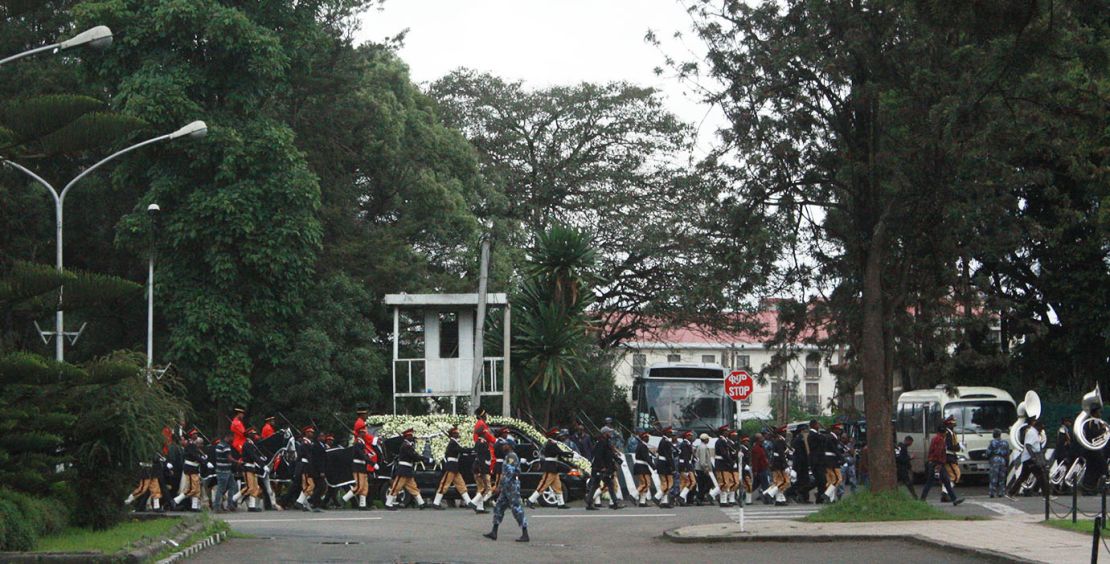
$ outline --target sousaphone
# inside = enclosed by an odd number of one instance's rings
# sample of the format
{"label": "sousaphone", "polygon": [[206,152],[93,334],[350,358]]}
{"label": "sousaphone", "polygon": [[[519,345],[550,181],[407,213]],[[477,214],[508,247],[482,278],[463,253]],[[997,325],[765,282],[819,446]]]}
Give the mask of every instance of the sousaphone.
{"label": "sousaphone", "polygon": [[1110,441],[1110,425],[1092,413],[1102,409],[1103,403],[1099,386],[1096,384],[1095,389],[1085,395],[1082,400],[1082,411],[1077,415],[1073,424],[1073,432],[1076,441],[1086,449],[1092,451],[1101,451]]}
{"label": "sousaphone", "polygon": [[[1041,402],[1038,395],[1033,390],[1027,392],[1024,400],[1018,405],[1017,410],[1018,418],[1011,427],[1009,431],[1009,439],[1012,450],[1015,454],[1019,454],[1024,451],[1024,433],[1028,424],[1028,419],[1036,419],[1040,417],[1041,413]],[[1047,437],[1042,436],[1041,440],[1042,444],[1046,441]]]}

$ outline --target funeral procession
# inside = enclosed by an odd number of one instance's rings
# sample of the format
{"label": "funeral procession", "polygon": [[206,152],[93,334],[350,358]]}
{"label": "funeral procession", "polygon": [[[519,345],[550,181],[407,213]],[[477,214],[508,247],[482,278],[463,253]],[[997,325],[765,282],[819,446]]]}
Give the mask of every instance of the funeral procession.
{"label": "funeral procession", "polygon": [[1110,419],[1103,405],[1110,387],[1110,0],[0,0],[0,563],[342,562],[671,564],[692,562],[845,563],[1110,562]]}

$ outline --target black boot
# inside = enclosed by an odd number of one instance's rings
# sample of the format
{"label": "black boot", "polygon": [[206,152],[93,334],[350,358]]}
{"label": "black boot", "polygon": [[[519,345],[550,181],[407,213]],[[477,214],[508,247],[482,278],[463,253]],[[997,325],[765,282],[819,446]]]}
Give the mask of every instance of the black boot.
{"label": "black boot", "polygon": [[516,542],[530,542],[529,533],[528,535],[528,530],[525,526],[522,530],[522,534],[517,540],[516,538]]}
{"label": "black boot", "polygon": [[498,525],[494,525],[492,529],[489,533],[484,534],[485,537],[495,541],[497,540],[498,529]]}
{"label": "black boot", "polygon": [[526,498],[525,501],[526,506],[530,509],[535,509],[536,505],[532,502],[530,498]]}

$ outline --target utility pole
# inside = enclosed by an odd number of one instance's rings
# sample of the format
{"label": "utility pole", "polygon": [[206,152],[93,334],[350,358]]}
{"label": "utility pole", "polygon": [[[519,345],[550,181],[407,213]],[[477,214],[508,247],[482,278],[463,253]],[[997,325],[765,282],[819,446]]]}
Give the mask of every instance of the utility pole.
{"label": "utility pole", "polygon": [[484,370],[484,328],[486,315],[487,297],[487,280],[490,244],[488,238],[483,236],[481,243],[481,251],[477,308],[477,317],[475,325],[474,358],[470,404],[471,412],[480,405],[480,391]]}

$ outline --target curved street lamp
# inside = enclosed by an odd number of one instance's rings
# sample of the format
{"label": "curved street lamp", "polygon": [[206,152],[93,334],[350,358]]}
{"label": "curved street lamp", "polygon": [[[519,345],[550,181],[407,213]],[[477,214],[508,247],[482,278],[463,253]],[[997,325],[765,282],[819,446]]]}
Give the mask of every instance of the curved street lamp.
{"label": "curved street lamp", "polygon": [[96,49],[104,48],[112,44],[113,34],[107,26],[95,26],[67,40],[29,50],[0,60],[1,65],[29,56],[46,51],[61,51],[81,46],[86,46]]}
{"label": "curved street lamp", "polygon": [[[206,124],[202,121],[194,121],[171,133],[152,138],[125,148],[110,155],[90,166],[66,184],[60,192],[52,185],[40,176],[23,166],[10,160],[2,160],[1,162],[25,174],[47,189],[53,197],[55,204],[56,232],[56,267],[59,272],[63,271],[63,208],[65,197],[77,182],[101,166],[123,155],[142,147],[163,141],[168,141],[184,137],[191,138],[200,138],[205,136],[207,132]],[[59,300],[56,321],[55,331],[51,333],[43,332],[43,335],[52,334],[55,338],[55,360],[64,362],[64,339],[67,335],[64,330],[64,314],[62,310],[62,288],[59,288]],[[79,332],[73,335],[75,341]]]}

